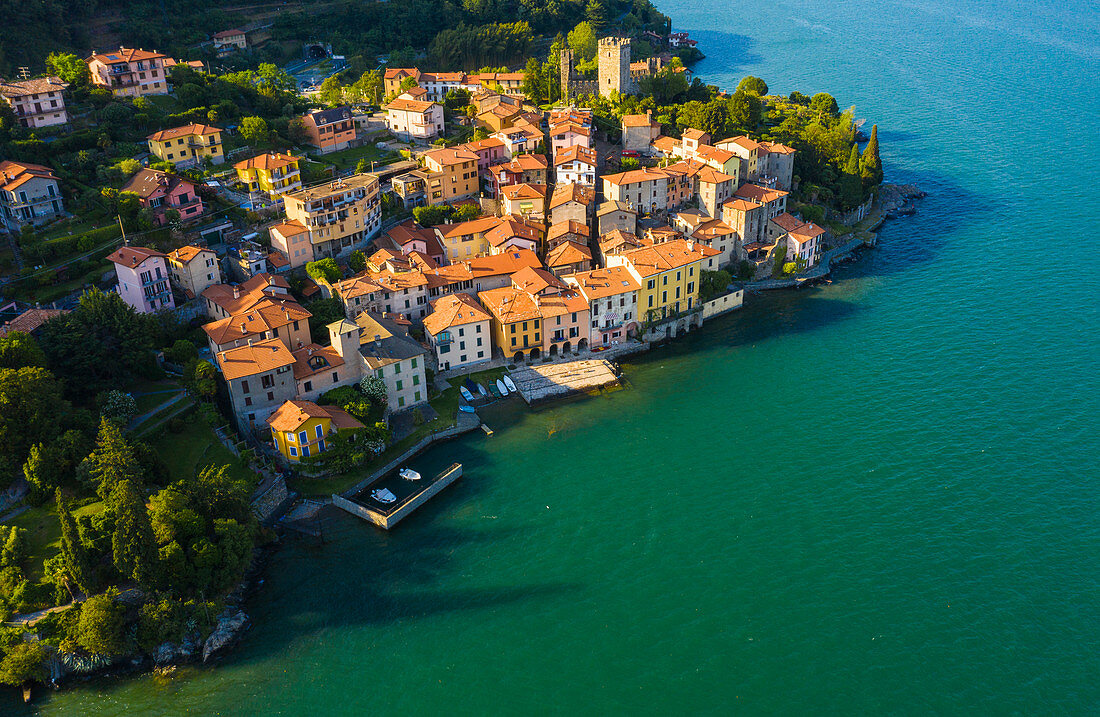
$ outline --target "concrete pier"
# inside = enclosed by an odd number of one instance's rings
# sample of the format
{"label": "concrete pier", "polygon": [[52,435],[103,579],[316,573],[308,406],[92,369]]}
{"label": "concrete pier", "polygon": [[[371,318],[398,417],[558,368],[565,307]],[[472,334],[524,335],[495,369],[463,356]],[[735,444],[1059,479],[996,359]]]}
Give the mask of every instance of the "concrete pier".
{"label": "concrete pier", "polygon": [[391,475],[388,480],[380,481],[374,485],[388,488],[397,495],[398,500],[391,504],[384,504],[370,496],[368,491],[349,499],[339,495],[332,495],[332,501],[334,505],[356,516],[369,521],[388,531],[404,518],[459,478],[462,474],[462,464],[454,463],[445,471],[422,485],[409,483]]}
{"label": "concrete pier", "polygon": [[619,379],[613,366],[607,360],[580,360],[568,362],[522,367],[512,371],[510,375],[520,394],[528,404],[532,404],[558,397],[595,390],[608,385],[618,384]]}

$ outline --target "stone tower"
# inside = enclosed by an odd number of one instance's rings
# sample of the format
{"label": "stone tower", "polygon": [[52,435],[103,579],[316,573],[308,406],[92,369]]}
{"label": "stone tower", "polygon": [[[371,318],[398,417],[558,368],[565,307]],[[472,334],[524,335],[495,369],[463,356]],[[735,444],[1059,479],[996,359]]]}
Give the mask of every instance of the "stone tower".
{"label": "stone tower", "polygon": [[566,47],[561,50],[560,59],[560,72],[561,78],[560,83],[561,101],[567,101],[571,93],[570,83],[574,80],[574,59],[572,50]]}
{"label": "stone tower", "polygon": [[613,91],[622,94],[634,94],[634,89],[630,73],[631,53],[630,40],[625,38],[612,37],[605,37],[598,40],[598,72],[599,94],[604,97],[610,96]]}

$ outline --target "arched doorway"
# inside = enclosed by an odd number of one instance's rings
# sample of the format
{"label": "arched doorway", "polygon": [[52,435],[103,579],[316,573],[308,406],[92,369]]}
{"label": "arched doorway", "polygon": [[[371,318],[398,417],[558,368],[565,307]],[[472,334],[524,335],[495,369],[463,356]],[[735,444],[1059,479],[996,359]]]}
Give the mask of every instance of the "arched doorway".
{"label": "arched doorway", "polygon": [[541,349],[537,348],[533,348],[530,353],[530,359],[535,360],[541,356]]}
{"label": "arched doorway", "polygon": [[525,355],[523,351],[517,351],[513,356],[513,363],[523,363]]}
{"label": "arched doorway", "polygon": [[551,344],[551,345],[548,351],[548,357],[552,358],[556,357],[558,353],[558,348],[556,344]]}
{"label": "arched doorway", "polygon": [[680,320],[677,325],[676,335],[678,336],[682,335],[687,332],[687,327],[686,323],[682,320]]}
{"label": "arched doorway", "polygon": [[571,349],[571,344],[568,340],[562,345],[562,351],[563,355],[569,353]]}
{"label": "arched doorway", "polygon": [[578,351],[585,351],[588,347],[588,340],[583,338],[578,342]]}

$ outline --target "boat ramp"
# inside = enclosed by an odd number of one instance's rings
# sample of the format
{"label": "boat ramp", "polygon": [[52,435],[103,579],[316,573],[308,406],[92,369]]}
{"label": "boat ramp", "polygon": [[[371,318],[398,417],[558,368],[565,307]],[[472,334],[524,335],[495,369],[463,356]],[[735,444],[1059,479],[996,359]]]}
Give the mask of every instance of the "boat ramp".
{"label": "boat ramp", "polygon": [[557,363],[520,367],[509,373],[520,394],[529,405],[577,393],[586,393],[610,385],[618,384],[619,376],[614,366],[607,360],[595,360],[588,359]]}

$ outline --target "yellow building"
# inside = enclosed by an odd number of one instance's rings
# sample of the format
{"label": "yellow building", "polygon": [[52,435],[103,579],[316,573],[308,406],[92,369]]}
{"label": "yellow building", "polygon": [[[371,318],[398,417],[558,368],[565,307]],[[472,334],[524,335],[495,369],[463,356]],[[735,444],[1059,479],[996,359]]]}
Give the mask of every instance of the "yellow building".
{"label": "yellow building", "polygon": [[536,300],[532,295],[513,286],[508,286],[478,293],[478,299],[492,316],[491,330],[493,345],[500,350],[505,357],[522,361],[529,351],[538,356],[541,352],[543,334],[540,308]]}
{"label": "yellow building", "polygon": [[696,308],[698,304],[700,272],[708,258],[718,254],[717,250],[691,240],[680,239],[658,244],[640,247],[605,257],[609,266],[625,266],[641,287],[638,293],[638,316],[644,320],[653,323]]}
{"label": "yellow building", "polygon": [[380,185],[377,177],[370,174],[356,174],[349,177],[297,191],[284,193],[285,214],[289,221],[296,221],[308,230],[314,258],[342,256],[363,247],[366,241],[378,233],[381,223]]}
{"label": "yellow building", "polygon": [[234,165],[239,181],[245,185],[250,192],[255,191],[265,192],[274,197],[301,189],[302,184],[298,157],[279,153],[267,153],[245,160]]}
{"label": "yellow building", "polygon": [[434,150],[423,155],[424,167],[428,171],[426,193],[427,204],[434,205],[451,202],[477,195],[480,187],[478,172],[478,156],[473,152],[462,148],[455,147]]}
{"label": "yellow building", "polygon": [[202,165],[208,157],[212,164],[219,165],[224,163],[225,159],[220,128],[199,124],[191,124],[185,126],[159,131],[147,137],[149,151],[161,161],[173,162],[179,168]]}
{"label": "yellow building", "polygon": [[363,424],[346,412],[333,406],[321,406],[308,401],[288,400],[267,418],[277,450],[290,462],[298,462],[303,458],[318,455],[326,450],[331,442],[331,437],[339,432],[364,428]]}

